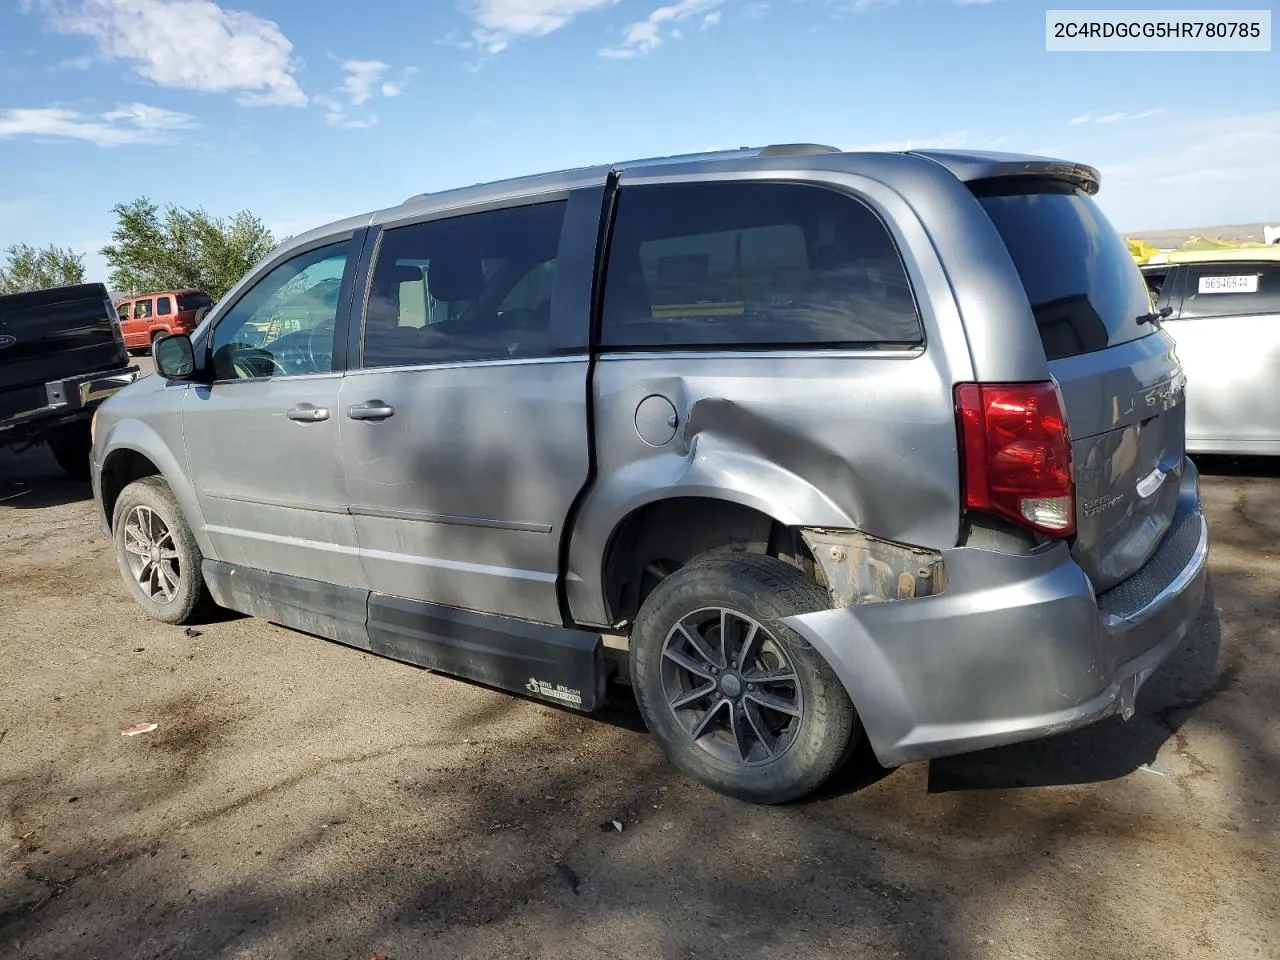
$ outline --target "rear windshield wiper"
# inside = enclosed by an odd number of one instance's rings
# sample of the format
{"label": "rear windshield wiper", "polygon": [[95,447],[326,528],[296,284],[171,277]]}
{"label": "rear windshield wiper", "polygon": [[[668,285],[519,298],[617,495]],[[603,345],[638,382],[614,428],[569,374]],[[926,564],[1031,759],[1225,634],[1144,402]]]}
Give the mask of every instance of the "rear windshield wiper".
{"label": "rear windshield wiper", "polygon": [[1140,325],[1151,323],[1153,324],[1170,316],[1173,311],[1171,307],[1165,306],[1158,311],[1153,313],[1148,313],[1141,315],[1136,318],[1136,322]]}

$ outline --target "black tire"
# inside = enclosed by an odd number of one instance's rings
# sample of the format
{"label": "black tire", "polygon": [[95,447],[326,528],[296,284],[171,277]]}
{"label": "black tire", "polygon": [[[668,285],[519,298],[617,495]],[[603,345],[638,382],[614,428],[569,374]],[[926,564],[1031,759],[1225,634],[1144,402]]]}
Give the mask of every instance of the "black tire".
{"label": "black tire", "polygon": [[169,335],[162,331],[153,334],[151,337],[150,346],[147,351],[147,355],[153,357],[157,341]]}
{"label": "black tire", "polygon": [[88,480],[90,476],[90,454],[92,442],[89,420],[81,420],[60,426],[51,431],[47,438],[47,442],[56,461],[69,477],[78,481]]}
{"label": "black tire", "polygon": [[[206,598],[201,566],[203,557],[173,493],[162,478],[152,476],[130,483],[119,495],[113,513],[113,537],[117,562],[129,593],[149,616],[164,623],[181,624],[190,623]],[[144,541],[148,547],[155,544],[160,551],[158,562],[154,553],[144,559],[139,553]],[[169,536],[165,537],[148,517],[157,518]]]}
{"label": "black tire", "polygon": [[[708,556],[692,562],[661,581],[645,601],[636,618],[630,641],[632,682],[641,714],[666,755],[677,767],[718,792],[757,803],[781,803],[804,796],[822,785],[838,768],[863,734],[852,703],[832,669],[802,637],[779,622],[783,618],[830,607],[828,593],[789,564],[768,556],[738,553]],[[730,634],[729,653],[715,647],[716,637]],[[706,689],[708,693],[680,707],[676,704]],[[749,643],[751,647],[740,664],[736,658]],[[765,705],[765,701],[787,708],[785,713]],[[689,662],[705,671],[700,674],[685,667]],[[768,679],[787,675],[793,682]]]}
{"label": "black tire", "polygon": [[204,306],[197,309],[194,315],[194,323],[197,327],[202,322],[205,317],[212,308],[208,306]]}

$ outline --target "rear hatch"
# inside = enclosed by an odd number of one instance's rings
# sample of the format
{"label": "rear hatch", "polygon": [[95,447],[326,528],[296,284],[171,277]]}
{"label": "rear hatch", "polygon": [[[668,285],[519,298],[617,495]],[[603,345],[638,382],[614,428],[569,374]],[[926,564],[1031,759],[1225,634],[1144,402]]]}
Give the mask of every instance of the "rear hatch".
{"label": "rear hatch", "polygon": [[63,287],[25,293],[0,296],[0,390],[39,386],[48,382],[126,366],[128,361],[115,312],[104,285],[99,283]]}
{"label": "rear hatch", "polygon": [[199,319],[198,315],[203,308],[211,308],[213,304],[212,298],[207,294],[200,292],[183,292],[177,294],[178,324],[185,328],[194,328]]}
{"label": "rear hatch", "polygon": [[1099,593],[1129,576],[1149,559],[1169,528],[1177,506],[1185,443],[1184,380],[1171,338],[1146,317],[1152,309],[1147,286],[1126,245],[1089,196],[1077,186],[1056,181],[1008,180],[978,182],[971,186],[1005,242],[1027,292],[1053,376],[1061,388],[1071,437],[1076,490],[1076,534],[1072,552]]}

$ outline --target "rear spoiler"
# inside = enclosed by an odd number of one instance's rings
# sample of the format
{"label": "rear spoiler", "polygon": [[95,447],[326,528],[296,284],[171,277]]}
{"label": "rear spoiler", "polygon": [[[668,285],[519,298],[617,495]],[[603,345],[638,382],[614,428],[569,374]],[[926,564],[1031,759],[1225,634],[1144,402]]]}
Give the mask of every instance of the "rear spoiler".
{"label": "rear spoiler", "polygon": [[1087,165],[1038,156],[988,152],[914,150],[907,153],[937,162],[965,183],[1022,178],[1057,180],[1075,185],[1091,196],[1099,192],[1101,179],[1099,171]]}

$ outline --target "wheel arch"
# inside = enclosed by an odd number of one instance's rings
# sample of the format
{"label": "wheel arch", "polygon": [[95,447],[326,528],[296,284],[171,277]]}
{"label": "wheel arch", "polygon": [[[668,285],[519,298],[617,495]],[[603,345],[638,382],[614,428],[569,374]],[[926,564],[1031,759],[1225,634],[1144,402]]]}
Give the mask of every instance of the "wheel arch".
{"label": "wheel arch", "polygon": [[649,500],[637,506],[616,522],[605,546],[600,573],[603,597],[610,623],[632,619],[649,592],[665,576],[698,557],[721,551],[737,551],[783,558],[814,580],[816,570],[813,557],[796,528],[744,498],[709,496],[701,492],[685,491]]}
{"label": "wheel arch", "polygon": [[[670,454],[633,462],[598,482],[584,497],[570,532],[565,571],[565,592],[573,622],[603,626],[615,625],[620,619],[610,601],[608,577],[610,558],[619,549],[620,537],[649,510],[672,508],[658,505],[674,503],[719,504],[718,511],[750,519],[748,526],[759,523],[795,532],[802,526],[845,528],[858,527],[858,523],[808,480],[769,460],[744,451],[721,450],[712,455],[689,458]],[[689,524],[705,524],[709,521],[693,511]],[[808,552],[797,534],[798,552]]]}
{"label": "wheel arch", "polygon": [[114,508],[121,491],[130,483],[147,476],[158,476],[168,484],[176,499],[203,555],[207,558],[218,559],[206,534],[204,520],[193,485],[186,478],[186,473],[177,457],[151,427],[135,420],[123,420],[116,423],[105,440],[100,470],[99,495],[106,525],[109,530],[113,521]]}

